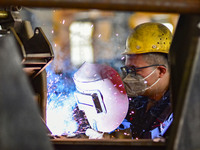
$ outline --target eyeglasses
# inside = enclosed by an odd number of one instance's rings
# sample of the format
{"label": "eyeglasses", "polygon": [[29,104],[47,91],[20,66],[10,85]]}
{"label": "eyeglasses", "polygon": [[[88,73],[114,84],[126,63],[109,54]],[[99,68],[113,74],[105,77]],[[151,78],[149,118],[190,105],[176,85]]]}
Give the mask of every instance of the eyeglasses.
{"label": "eyeglasses", "polygon": [[142,67],[137,67],[137,68],[133,66],[124,66],[120,68],[122,72],[126,75],[130,73],[134,73],[136,75],[137,70],[144,69],[149,67],[158,66],[164,66],[166,69],[166,66],[161,64],[153,64],[155,65],[151,65]]}

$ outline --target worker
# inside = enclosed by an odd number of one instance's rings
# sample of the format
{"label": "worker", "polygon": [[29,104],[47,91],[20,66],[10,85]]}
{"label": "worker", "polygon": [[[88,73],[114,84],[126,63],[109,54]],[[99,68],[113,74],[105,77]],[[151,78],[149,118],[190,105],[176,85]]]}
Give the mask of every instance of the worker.
{"label": "worker", "polygon": [[[168,28],[162,24],[158,23],[151,23],[149,22],[138,25],[128,37],[126,41],[126,48],[123,54],[125,57],[125,66],[121,68],[124,76],[123,81],[127,94],[129,98],[129,110],[125,120],[129,122],[132,136],[133,139],[153,139],[161,137],[164,137],[166,132],[171,124],[173,119],[173,115],[170,100],[170,93],[169,89],[170,79],[170,70],[168,60],[168,56],[170,47],[172,40],[172,34]],[[122,128],[124,127],[123,123],[119,126]]]}

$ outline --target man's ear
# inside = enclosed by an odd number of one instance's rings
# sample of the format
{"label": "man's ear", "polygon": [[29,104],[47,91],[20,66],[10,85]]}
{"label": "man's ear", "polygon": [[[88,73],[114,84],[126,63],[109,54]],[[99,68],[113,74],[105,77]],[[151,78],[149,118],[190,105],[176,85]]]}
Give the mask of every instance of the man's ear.
{"label": "man's ear", "polygon": [[167,68],[163,66],[158,66],[159,74],[159,78],[162,78],[167,72]]}

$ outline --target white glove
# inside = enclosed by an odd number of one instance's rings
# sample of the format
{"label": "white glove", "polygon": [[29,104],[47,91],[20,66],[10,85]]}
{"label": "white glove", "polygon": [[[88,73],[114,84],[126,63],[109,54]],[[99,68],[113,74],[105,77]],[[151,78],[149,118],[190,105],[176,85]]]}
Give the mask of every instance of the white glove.
{"label": "white glove", "polygon": [[89,139],[103,139],[103,134],[105,133],[101,133],[92,129],[88,128],[90,129],[87,129],[85,133],[87,137],[88,135]]}

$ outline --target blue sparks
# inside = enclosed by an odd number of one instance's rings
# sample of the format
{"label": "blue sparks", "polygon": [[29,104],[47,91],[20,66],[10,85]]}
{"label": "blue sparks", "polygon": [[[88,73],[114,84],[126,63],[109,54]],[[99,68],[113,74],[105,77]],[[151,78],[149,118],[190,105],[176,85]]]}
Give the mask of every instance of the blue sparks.
{"label": "blue sparks", "polygon": [[77,131],[79,126],[77,122],[74,118],[74,110],[77,106],[76,101],[74,97],[75,86],[71,76],[72,76],[72,72],[71,74],[67,73],[61,73],[57,74],[51,69],[51,65],[50,65],[46,68],[47,74],[47,87],[48,93],[47,97],[46,120],[47,125],[51,131],[53,135],[62,135],[71,134]]}

